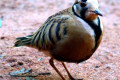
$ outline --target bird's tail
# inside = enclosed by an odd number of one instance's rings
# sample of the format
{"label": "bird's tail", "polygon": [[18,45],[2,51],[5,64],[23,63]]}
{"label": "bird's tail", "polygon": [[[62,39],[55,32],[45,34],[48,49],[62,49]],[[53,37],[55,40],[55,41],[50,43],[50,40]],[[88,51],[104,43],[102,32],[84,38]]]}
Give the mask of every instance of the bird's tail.
{"label": "bird's tail", "polygon": [[15,39],[18,41],[16,41],[14,46],[16,47],[23,46],[30,46],[32,41],[32,37],[31,39],[32,35],[30,35],[25,37],[19,37]]}

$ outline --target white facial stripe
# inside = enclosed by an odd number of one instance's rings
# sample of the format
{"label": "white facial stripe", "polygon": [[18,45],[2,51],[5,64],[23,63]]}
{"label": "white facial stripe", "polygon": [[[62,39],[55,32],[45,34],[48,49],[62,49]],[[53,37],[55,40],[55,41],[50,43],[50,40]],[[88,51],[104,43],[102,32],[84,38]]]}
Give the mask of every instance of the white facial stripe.
{"label": "white facial stripe", "polygon": [[[88,0],[85,2],[89,5],[94,6],[97,10],[98,8],[98,0]],[[76,2],[81,2],[81,0],[76,0]]]}
{"label": "white facial stripe", "polygon": [[81,8],[79,4],[77,4],[73,6],[74,10],[77,15],[82,16],[80,14]]}
{"label": "white facial stripe", "polygon": [[75,5],[73,6],[74,8],[74,10],[77,14],[77,9]]}
{"label": "white facial stripe", "polygon": [[89,5],[95,8],[98,9],[98,1],[96,0],[87,0],[87,4],[91,4]]}
{"label": "white facial stripe", "polygon": [[96,19],[95,21],[94,19],[94,23],[98,26],[98,19]]}
{"label": "white facial stripe", "polygon": [[78,0],[78,2],[81,2],[81,0]]}

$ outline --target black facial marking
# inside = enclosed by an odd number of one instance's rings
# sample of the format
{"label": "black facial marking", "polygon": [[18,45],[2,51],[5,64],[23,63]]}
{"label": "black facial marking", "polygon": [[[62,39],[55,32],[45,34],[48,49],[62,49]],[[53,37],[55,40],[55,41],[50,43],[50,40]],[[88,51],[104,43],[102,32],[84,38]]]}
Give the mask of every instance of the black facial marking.
{"label": "black facial marking", "polygon": [[85,7],[86,5],[87,4],[83,2],[79,5],[81,5],[81,7]]}
{"label": "black facial marking", "polygon": [[73,13],[78,17],[84,19],[85,19],[85,14],[88,8],[87,7],[83,7],[81,11],[80,10],[80,15],[82,16],[80,16],[75,12],[74,7],[73,5],[72,9]]}
{"label": "black facial marking", "polygon": [[80,13],[81,14],[81,18],[85,19],[85,14],[88,8],[87,7],[83,7]]}
{"label": "black facial marking", "polygon": [[97,43],[102,33],[102,31],[100,25],[101,27],[100,22],[99,16],[97,19],[98,19],[98,25],[97,25],[92,21],[86,21],[91,27],[94,31],[95,33],[95,44],[96,42],[95,49],[97,47]]}
{"label": "black facial marking", "polygon": [[82,2],[86,2],[88,0],[82,0]]}

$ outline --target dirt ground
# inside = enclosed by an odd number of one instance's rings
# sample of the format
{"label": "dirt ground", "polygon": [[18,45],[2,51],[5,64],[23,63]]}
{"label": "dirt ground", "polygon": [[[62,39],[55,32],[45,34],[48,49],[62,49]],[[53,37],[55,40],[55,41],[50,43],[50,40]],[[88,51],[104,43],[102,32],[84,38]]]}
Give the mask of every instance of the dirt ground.
{"label": "dirt ground", "polygon": [[[26,36],[26,35],[34,33],[44,22],[49,16],[55,13],[68,7],[72,6],[74,0],[24,0],[0,0],[0,16],[2,20],[2,26],[0,29],[0,80],[51,80],[61,80],[61,79],[58,75],[48,63],[49,57],[46,56],[41,52],[35,49],[26,47],[12,48],[11,48],[14,44],[16,36],[17,37]],[[103,20],[104,26],[104,34],[102,42],[97,50],[91,58],[86,61],[82,63],[77,64],[71,63],[66,63],[67,66],[73,76],[77,78],[82,78],[85,80],[120,80],[120,29],[120,0],[99,0],[100,9],[104,16],[100,18]],[[41,75],[37,77],[33,77],[33,79],[29,79],[26,77],[13,77],[8,74],[11,72],[15,71],[19,71],[23,68],[28,69],[32,68],[32,73],[35,74],[45,72],[51,72],[51,75]],[[55,61],[55,64],[59,69],[67,80],[69,80],[67,74],[62,66],[59,62]]]}

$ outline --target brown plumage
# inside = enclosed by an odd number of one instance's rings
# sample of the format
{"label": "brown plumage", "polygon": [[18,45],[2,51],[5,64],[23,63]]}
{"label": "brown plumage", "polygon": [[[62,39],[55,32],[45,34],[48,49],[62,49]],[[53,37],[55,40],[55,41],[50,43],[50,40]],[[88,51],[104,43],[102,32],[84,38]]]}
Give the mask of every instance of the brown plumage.
{"label": "brown plumage", "polygon": [[61,62],[63,65],[68,74],[68,75],[71,80],[75,80],[71,75],[67,69],[64,63],[64,62],[68,62],[79,63],[86,60],[92,56],[92,55],[98,47],[101,41],[103,33],[103,26],[101,21],[98,15],[102,16],[98,9],[98,4],[97,0],[76,0],[75,4],[71,7],[62,11],[61,11],[50,17],[47,20],[40,28],[35,34],[24,37],[17,38],[17,40],[15,44],[16,47],[21,46],[27,46],[32,47],[44,52],[47,55],[51,57],[51,58],[49,61],[50,64],[56,71],[61,77],[64,80],[66,80],[65,79],[55,66],[53,60],[55,59]]}

